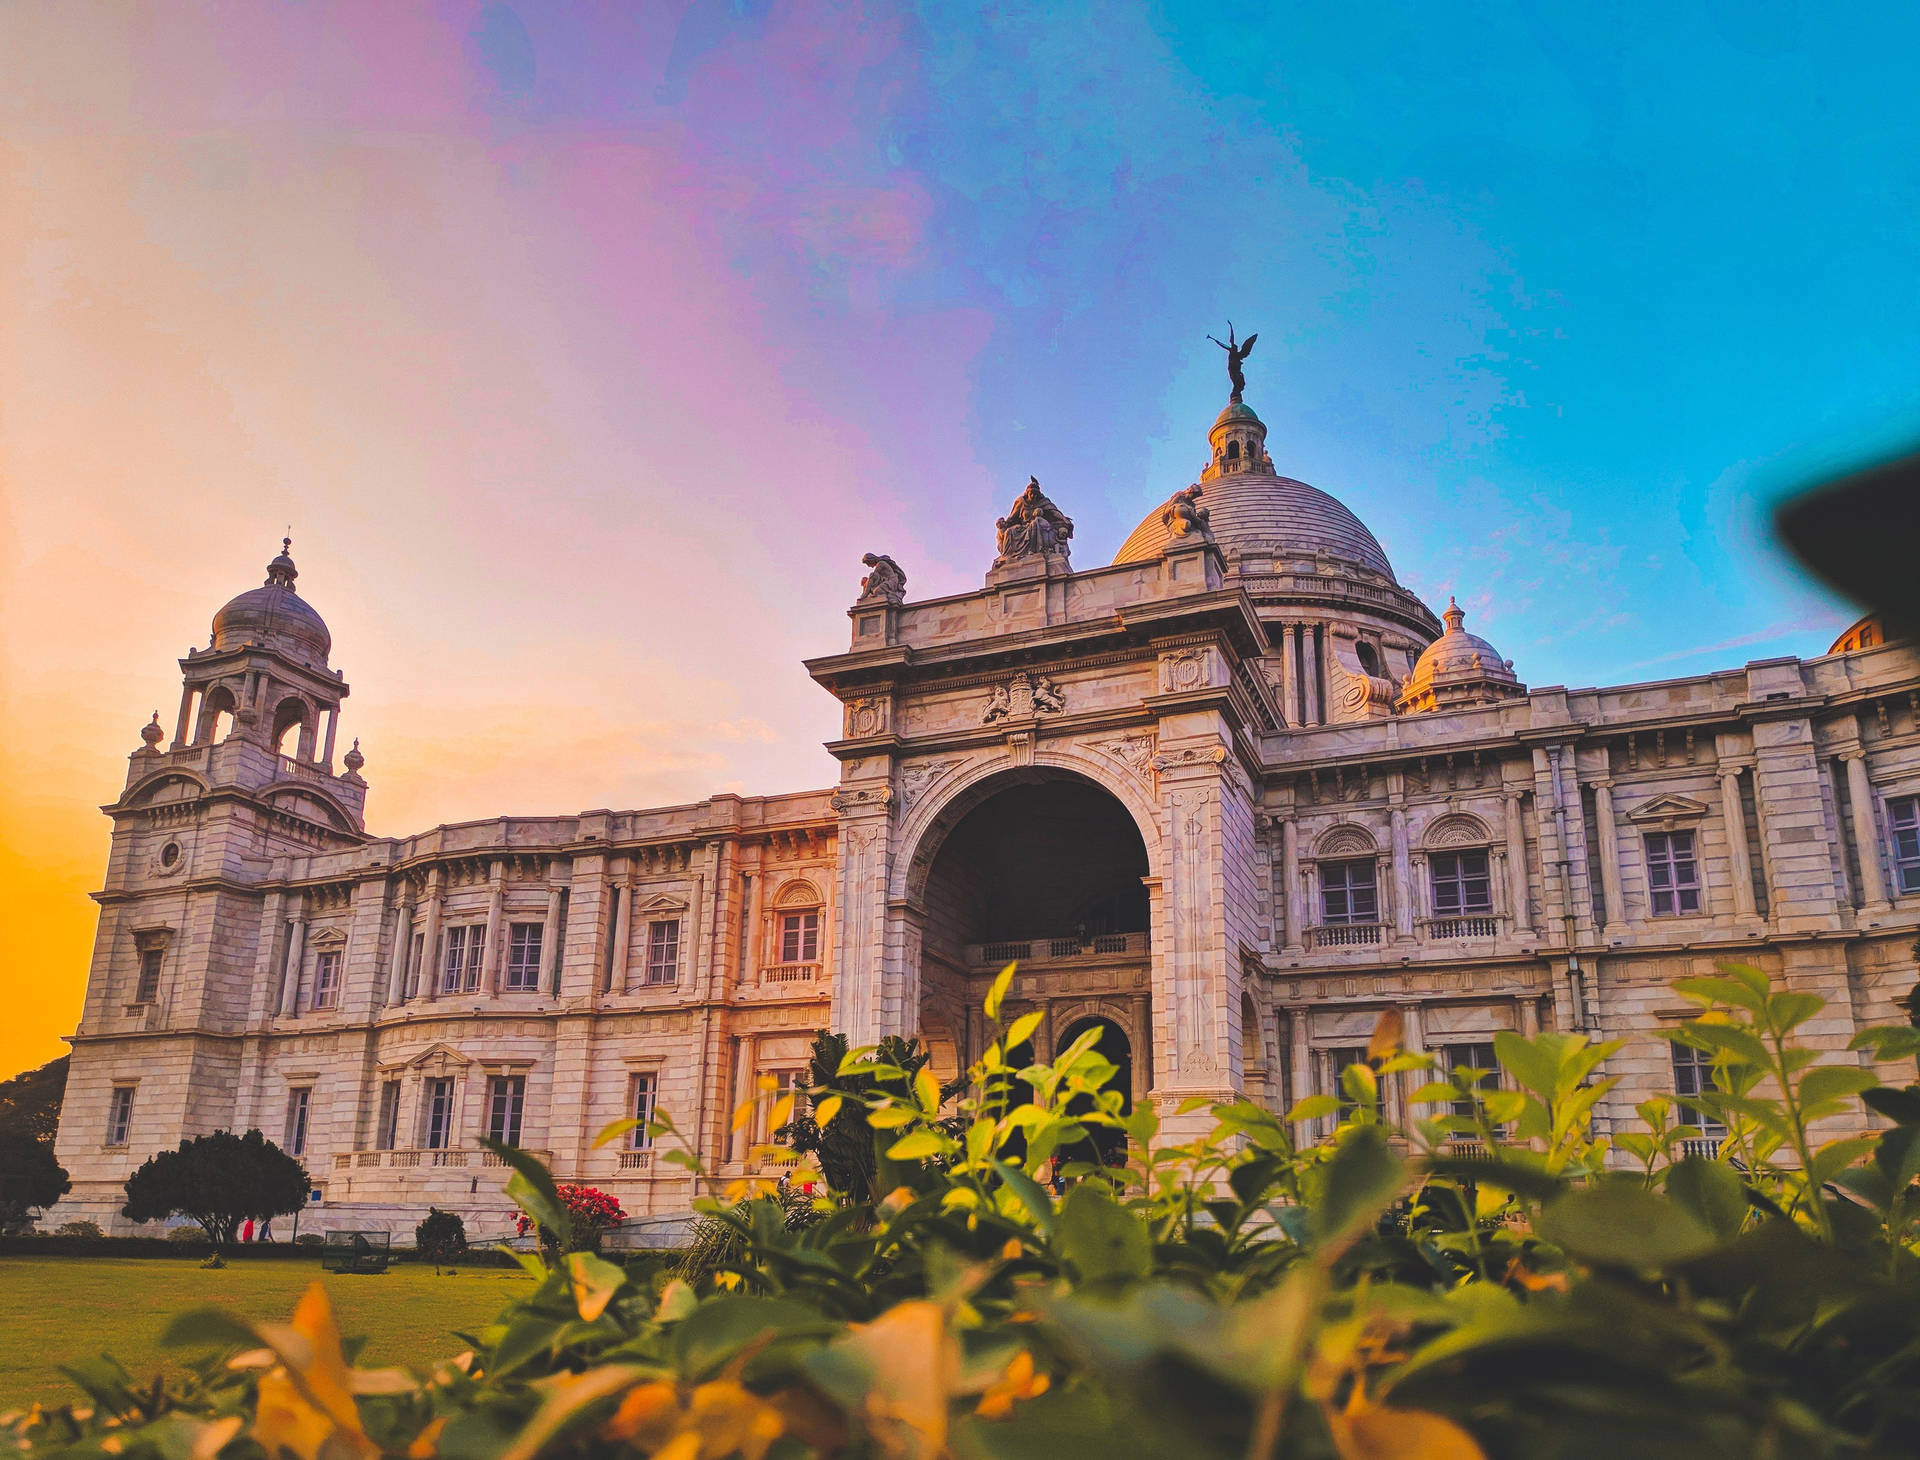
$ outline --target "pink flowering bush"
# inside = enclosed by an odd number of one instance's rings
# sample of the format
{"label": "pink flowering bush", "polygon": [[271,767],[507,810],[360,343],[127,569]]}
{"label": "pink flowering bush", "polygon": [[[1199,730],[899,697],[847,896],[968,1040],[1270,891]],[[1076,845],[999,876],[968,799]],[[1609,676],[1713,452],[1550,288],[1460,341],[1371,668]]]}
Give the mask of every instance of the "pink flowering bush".
{"label": "pink flowering bush", "polygon": [[[600,1234],[623,1221],[626,1215],[617,1198],[594,1187],[571,1183],[561,1183],[556,1186],[559,1198],[571,1218],[573,1250],[591,1250],[597,1248]],[[531,1217],[523,1214],[517,1218],[517,1230],[523,1237],[536,1226]],[[542,1246],[557,1248],[558,1242],[555,1234],[544,1226],[539,1229]]]}

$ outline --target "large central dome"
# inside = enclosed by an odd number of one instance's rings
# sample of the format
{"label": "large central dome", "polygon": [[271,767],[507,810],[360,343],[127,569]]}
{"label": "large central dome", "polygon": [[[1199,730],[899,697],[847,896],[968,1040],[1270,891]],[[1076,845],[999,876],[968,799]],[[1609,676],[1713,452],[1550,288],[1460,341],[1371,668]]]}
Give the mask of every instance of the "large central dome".
{"label": "large central dome", "polygon": [[[1214,456],[1201,476],[1201,504],[1209,511],[1211,533],[1224,554],[1233,559],[1270,556],[1276,560],[1325,556],[1397,582],[1388,559],[1369,529],[1338,499],[1309,484],[1277,475],[1264,448],[1265,428],[1251,408],[1236,401],[1223,410],[1210,433]],[[1113,560],[1117,564],[1151,560],[1162,554],[1170,535],[1162,507],[1155,507],[1129,536]]]}

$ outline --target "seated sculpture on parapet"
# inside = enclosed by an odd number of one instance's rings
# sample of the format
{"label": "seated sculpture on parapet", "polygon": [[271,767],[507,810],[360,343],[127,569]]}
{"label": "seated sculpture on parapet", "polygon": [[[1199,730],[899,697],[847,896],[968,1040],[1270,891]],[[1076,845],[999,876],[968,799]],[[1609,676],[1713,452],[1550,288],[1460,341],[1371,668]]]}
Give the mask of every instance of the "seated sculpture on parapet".
{"label": "seated sculpture on parapet", "polygon": [[1006,516],[997,520],[999,555],[995,566],[1015,558],[1034,556],[1057,556],[1064,559],[1069,555],[1068,543],[1074,532],[1074,524],[1041,490],[1036,478],[1030,477],[1029,482]]}

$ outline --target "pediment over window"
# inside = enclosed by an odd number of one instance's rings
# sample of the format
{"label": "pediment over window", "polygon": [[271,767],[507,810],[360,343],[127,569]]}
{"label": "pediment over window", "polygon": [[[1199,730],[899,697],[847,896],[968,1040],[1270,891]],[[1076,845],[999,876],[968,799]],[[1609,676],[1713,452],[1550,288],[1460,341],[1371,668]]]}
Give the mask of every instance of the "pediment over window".
{"label": "pediment over window", "polygon": [[316,949],[333,951],[343,948],[348,940],[345,932],[337,927],[327,927],[314,932],[309,939],[310,946]]}
{"label": "pediment over window", "polygon": [[474,1061],[457,1050],[443,1043],[436,1043],[407,1062],[407,1067],[441,1073],[454,1069],[463,1069],[472,1066]]}
{"label": "pediment over window", "polygon": [[1695,822],[1708,815],[1711,808],[1704,803],[1680,794],[1662,794],[1640,803],[1626,812],[1627,819],[1637,824],[1660,827]]}
{"label": "pediment over window", "polygon": [[1491,830],[1480,818],[1466,813],[1450,813],[1437,818],[1427,829],[1423,838],[1423,845],[1429,848],[1440,849],[1484,846],[1492,841]]}
{"label": "pediment over window", "polygon": [[635,902],[633,912],[635,916],[645,916],[672,913],[684,913],[689,905],[685,899],[671,894],[661,893]]}

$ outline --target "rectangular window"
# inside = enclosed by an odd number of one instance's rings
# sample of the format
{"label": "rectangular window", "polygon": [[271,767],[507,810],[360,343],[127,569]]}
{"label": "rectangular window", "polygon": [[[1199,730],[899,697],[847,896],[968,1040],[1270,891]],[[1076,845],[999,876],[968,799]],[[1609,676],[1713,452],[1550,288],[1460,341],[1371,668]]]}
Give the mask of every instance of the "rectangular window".
{"label": "rectangular window", "polygon": [[644,982],[649,985],[671,985],[677,981],[679,961],[680,923],[678,919],[651,921],[648,929],[647,958]]}
{"label": "rectangular window", "polygon": [[454,1084],[451,1076],[427,1079],[424,1086],[425,1126],[425,1147],[436,1150],[445,1149],[449,1143],[452,1127]]}
{"label": "rectangular window", "polygon": [[1887,806],[1892,834],[1894,864],[1898,891],[1902,893],[1920,892],[1920,797],[1906,797],[1888,801]]}
{"label": "rectangular window", "polygon": [[319,953],[317,957],[312,999],[309,1008],[314,1009],[335,1008],[339,998],[340,984],[341,953],[337,950],[327,950]]}
{"label": "rectangular window", "polygon": [[139,976],[134,1003],[149,1004],[157,1000],[163,953],[163,948],[150,947],[140,950]]}
{"label": "rectangular window", "polygon": [[781,963],[810,963],[818,960],[819,928],[819,911],[805,912],[783,914],[781,918],[781,948],[780,959]]}
{"label": "rectangular window", "polygon": [[129,1142],[135,1087],[131,1085],[118,1085],[112,1089],[107,1126],[106,1141],[107,1146],[126,1146]]}
{"label": "rectangular window", "polygon": [[425,960],[425,932],[419,932],[412,935],[407,968],[404,981],[405,996],[410,999],[416,996],[418,983]]}
{"label": "rectangular window", "polygon": [[490,1077],[488,1091],[487,1133],[489,1138],[517,1147],[520,1143],[526,1077],[520,1075]]}
{"label": "rectangular window", "polygon": [[389,1080],[382,1083],[381,1087],[375,1141],[376,1150],[393,1150],[397,1143],[397,1130],[400,1111],[401,1085],[398,1080]]}
{"label": "rectangular window", "polygon": [[760,1106],[757,1116],[758,1137],[761,1142],[771,1141],[778,1127],[772,1122],[772,1115],[779,1102],[790,1096],[795,1097],[792,1112],[781,1124],[801,1114],[804,1097],[801,1091],[802,1071],[794,1069],[764,1071],[764,1075],[774,1081],[774,1090],[770,1101]]}
{"label": "rectangular window", "polygon": [[1467,851],[1430,854],[1430,864],[1435,916],[1443,917],[1492,914],[1492,902],[1488,852],[1484,850]]}
{"label": "rectangular window", "polygon": [[653,1121],[657,1096],[657,1076],[654,1072],[634,1073],[630,1078],[628,1114],[639,1123],[628,1134],[627,1144],[630,1149],[640,1150],[650,1148],[651,1140],[647,1127]]}
{"label": "rectangular window", "polygon": [[504,986],[509,990],[532,991],[537,989],[539,976],[544,933],[544,926],[539,923],[517,923],[510,926],[508,959]]}
{"label": "rectangular window", "polygon": [[[1708,1052],[1677,1043],[1670,1044],[1675,1095],[1697,1097],[1716,1088],[1711,1056]],[[1688,1123],[1700,1127],[1705,1136],[1718,1140],[1724,1138],[1725,1128],[1721,1123],[1705,1114],[1682,1106],[1682,1118]]]}
{"label": "rectangular window", "polygon": [[[1499,1068],[1493,1044],[1488,1041],[1448,1045],[1445,1050],[1445,1064],[1449,1074],[1464,1069],[1487,1071],[1489,1076],[1477,1082],[1476,1088],[1482,1092],[1497,1088]],[[1454,1102],[1453,1114],[1471,1118],[1474,1114],[1474,1101],[1465,1100]]]}
{"label": "rectangular window", "polygon": [[467,938],[470,929],[464,925],[447,928],[443,937],[444,954],[443,958],[439,992],[444,995],[459,992],[466,958]]}
{"label": "rectangular window", "polygon": [[1378,909],[1374,859],[1369,858],[1320,863],[1322,922],[1327,925],[1370,924],[1377,921]]}
{"label": "rectangular window", "polygon": [[1662,916],[1696,913],[1700,910],[1700,885],[1692,831],[1650,832],[1645,838],[1651,909],[1653,915]]}
{"label": "rectangular window", "polygon": [[462,984],[463,992],[474,992],[480,987],[482,961],[486,942],[484,925],[471,925],[467,928],[466,961]]}
{"label": "rectangular window", "polygon": [[[1335,1047],[1327,1051],[1332,1078],[1330,1093],[1339,1098],[1344,1106],[1353,1105],[1346,1095],[1341,1079],[1342,1073],[1348,1066],[1368,1064],[1366,1046]],[[1377,1097],[1373,1107],[1378,1108],[1379,1103]]]}
{"label": "rectangular window", "polygon": [[306,1149],[311,1102],[311,1089],[306,1086],[290,1089],[286,1120],[284,1148],[287,1153],[296,1157],[304,1154]]}

